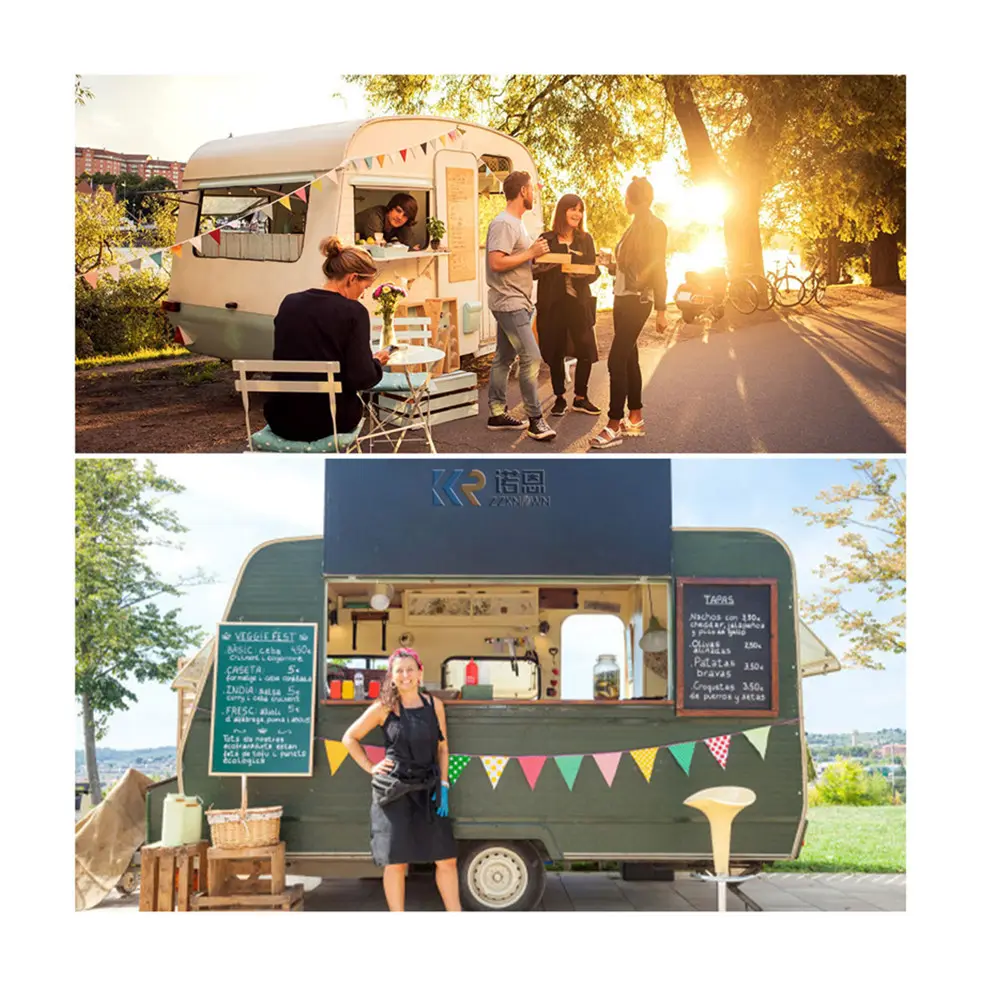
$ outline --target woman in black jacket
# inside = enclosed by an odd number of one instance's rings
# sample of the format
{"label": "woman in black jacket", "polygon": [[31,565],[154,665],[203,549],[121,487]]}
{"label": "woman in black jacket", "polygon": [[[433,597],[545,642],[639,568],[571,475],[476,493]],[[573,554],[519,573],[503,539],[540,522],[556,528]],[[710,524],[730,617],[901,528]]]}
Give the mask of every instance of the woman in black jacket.
{"label": "woman in black jacket", "polygon": [[[341,390],[336,396],[337,434],[349,433],[362,422],[363,408],[358,392],[372,387],[382,379],[382,366],[388,361],[388,351],[371,352],[370,315],[359,300],[373,281],[377,271],[370,255],[365,251],[350,247],[344,248],[335,236],[322,241],[319,248],[325,256],[323,272],[327,279],[323,286],[290,294],[283,299],[274,320],[273,360],[314,361],[339,361]],[[327,395],[317,393],[274,393],[264,402],[264,414],[271,431],[286,440],[310,442],[335,434]],[[316,374],[291,373],[280,376],[285,380],[316,380]]]}
{"label": "woman in black jacket", "polygon": [[[596,304],[590,286],[601,273],[597,267],[592,275],[574,275],[563,273],[559,264],[535,264],[532,273],[538,279],[537,300],[537,327],[540,351],[549,368],[555,400],[551,413],[553,417],[564,415],[568,408],[565,396],[565,358],[570,355],[577,359],[572,410],[596,415],[601,411],[588,399],[588,382],[592,366],[598,357],[595,333]],[[593,239],[585,230],[585,204],[577,194],[564,194],[557,204],[551,230],[541,234],[553,253],[570,253],[575,264],[596,264],[596,254]]]}
{"label": "woman in black jacket", "polygon": [[[610,403],[607,425],[590,442],[591,448],[604,449],[620,444],[625,435],[643,436],[646,432],[642,413],[642,375],[639,363],[637,339],[650,313],[655,307],[657,333],[666,331],[666,271],[665,266],[667,230],[663,222],[652,214],[653,188],[646,178],[634,177],[626,190],[625,208],[635,218],[617,245],[614,260],[601,260],[615,277],[613,314],[614,322],[614,339],[609,353]],[[630,412],[625,416],[626,398]]]}

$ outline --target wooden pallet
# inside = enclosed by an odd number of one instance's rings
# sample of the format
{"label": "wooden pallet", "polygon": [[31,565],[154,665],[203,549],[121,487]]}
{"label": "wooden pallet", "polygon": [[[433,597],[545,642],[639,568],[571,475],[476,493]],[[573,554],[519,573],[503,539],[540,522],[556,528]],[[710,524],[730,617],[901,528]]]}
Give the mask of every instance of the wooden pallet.
{"label": "wooden pallet", "polygon": [[191,902],[196,891],[204,886],[207,869],[208,840],[181,846],[166,846],[156,843],[144,846],[141,851],[139,910],[143,912],[172,911],[184,912],[192,909]]}
{"label": "wooden pallet", "polygon": [[424,299],[423,309],[431,324],[431,335],[430,345],[445,352],[445,357],[431,368],[432,376],[450,373],[458,370],[461,364],[459,338],[458,300],[454,298],[433,299]]}
{"label": "wooden pallet", "polygon": [[196,893],[192,900],[192,910],[280,910],[285,911],[302,910],[304,906],[304,893],[302,885],[295,885],[279,894],[245,893],[223,896],[217,896],[204,893]]}
{"label": "wooden pallet", "polygon": [[267,896],[277,898],[285,892],[285,842],[267,846],[234,848],[210,847],[207,852],[207,895],[213,897],[228,897],[236,895]]}

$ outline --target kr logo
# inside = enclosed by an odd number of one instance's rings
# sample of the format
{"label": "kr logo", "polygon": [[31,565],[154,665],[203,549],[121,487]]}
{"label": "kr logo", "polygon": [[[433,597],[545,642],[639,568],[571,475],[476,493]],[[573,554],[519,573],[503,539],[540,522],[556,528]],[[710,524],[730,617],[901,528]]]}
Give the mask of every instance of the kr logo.
{"label": "kr logo", "polygon": [[447,506],[446,498],[454,506],[464,506],[462,498],[456,491],[456,486],[465,497],[465,503],[471,506],[481,506],[480,500],[474,495],[486,485],[486,478],[483,472],[477,469],[469,470],[470,481],[461,482],[466,470],[460,469],[450,471],[448,470],[434,469],[433,474],[432,494],[434,506]]}

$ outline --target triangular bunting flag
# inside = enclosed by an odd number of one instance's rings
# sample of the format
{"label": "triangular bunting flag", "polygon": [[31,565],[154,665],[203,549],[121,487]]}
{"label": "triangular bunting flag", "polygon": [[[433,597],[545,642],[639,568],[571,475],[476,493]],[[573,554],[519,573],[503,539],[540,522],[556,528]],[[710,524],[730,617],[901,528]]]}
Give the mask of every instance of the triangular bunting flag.
{"label": "triangular bunting flag", "polygon": [[316,190],[322,191],[323,187],[323,175],[314,179],[310,184],[318,189]]}
{"label": "triangular bunting flag", "polygon": [[448,134],[449,138],[450,138],[454,141],[457,141],[457,134],[455,130],[451,130]]}
{"label": "triangular bunting flag", "polygon": [[328,179],[336,184],[337,176],[336,178],[338,168],[333,168],[325,174],[324,178]]}
{"label": "triangular bunting flag", "polygon": [[457,131],[458,133],[464,135],[467,131],[463,128],[458,126]]}
{"label": "triangular bunting flag", "polygon": [[120,267],[117,265],[110,265],[106,270],[106,272],[113,281],[117,281],[120,276]]}
{"label": "triangular bunting flag", "polygon": [[770,725],[745,731],[743,734],[757,750],[762,758],[765,758],[769,735],[771,729]]}
{"label": "triangular bunting flag", "polygon": [[376,156],[377,161],[380,168],[384,166],[385,155],[380,154]]}
{"label": "triangular bunting flag", "polygon": [[217,244],[221,244],[221,233],[220,229],[212,229],[208,234]]}
{"label": "triangular bunting flag", "polygon": [[582,762],[583,755],[559,755],[554,758],[559,769],[570,790],[572,790]]}
{"label": "triangular bunting flag", "polygon": [[364,161],[367,169],[371,170],[373,161],[373,157],[369,156],[368,157],[364,157]]}
{"label": "triangular bunting flag", "polygon": [[658,749],[657,746],[630,751],[630,754],[648,783],[650,780]]}
{"label": "triangular bunting flag", "polygon": [[428,143],[426,142],[422,142],[421,144],[420,142],[421,149],[424,155],[428,154],[427,153],[428,147]]}
{"label": "triangular bunting flag", "polygon": [[454,785],[468,764],[471,758],[465,755],[461,755],[449,754],[448,776],[449,784]]}
{"label": "triangular bunting flag", "polygon": [[325,740],[325,748],[330,768],[331,777],[335,774],[348,754],[346,746],[341,741]]}
{"label": "triangular bunting flag", "polygon": [[292,196],[298,197],[301,201],[306,202],[307,200],[304,186],[292,192]]}
{"label": "triangular bunting flag", "polygon": [[193,342],[193,338],[185,332],[179,324],[175,328],[175,333],[180,336],[181,342],[183,346],[190,346]]}
{"label": "triangular bunting flag", "polygon": [[137,272],[141,270],[143,259],[142,257],[138,257],[128,262],[128,266]]}
{"label": "triangular bunting flag", "polygon": [[84,273],[83,277],[90,287],[96,289],[99,277],[99,272],[96,268]]}
{"label": "triangular bunting flag", "polygon": [[258,209],[258,211],[269,219],[273,220],[273,206],[269,204]]}
{"label": "triangular bunting flag", "polygon": [[436,150],[437,148],[438,140],[436,139],[432,139],[428,141],[431,148]]}
{"label": "triangular bunting flag", "polygon": [[178,244],[170,247],[170,252],[176,256],[180,256],[182,252],[182,244]]}
{"label": "triangular bunting flag", "polygon": [[386,751],[384,747],[367,745],[362,745],[365,753],[369,760],[375,765],[386,757]]}
{"label": "triangular bunting flag", "polygon": [[672,755],[687,775],[690,775],[690,767],[695,747],[695,742],[672,745],[668,747]]}
{"label": "triangular bunting flag", "polygon": [[546,758],[545,756],[519,756],[517,759],[521,766],[523,772],[531,790],[534,790],[539,775],[544,765]]}
{"label": "triangular bunting flag", "polygon": [[158,251],[150,254],[150,259],[153,261],[157,268],[162,268],[162,261],[163,251]]}
{"label": "triangular bunting flag", "polygon": [[510,757],[502,756],[483,756],[481,759],[484,767],[489,777],[492,787],[495,789]]}
{"label": "triangular bunting flag", "polygon": [[189,242],[190,242],[193,248],[200,252],[201,250],[202,235],[198,235],[191,238]]}
{"label": "triangular bunting flag", "polygon": [[731,735],[725,735],[707,739],[703,741],[708,747],[712,754],[723,769],[725,769],[730,745]]}
{"label": "triangular bunting flag", "polygon": [[621,752],[610,752],[606,753],[596,753],[592,755],[604,778],[608,786],[611,787],[621,758]]}
{"label": "triangular bunting flag", "polygon": [[445,147],[447,138],[446,135],[442,134],[442,135],[438,137],[438,138],[441,143],[443,147],[444,145]]}
{"label": "triangular bunting flag", "polygon": [[278,199],[278,203],[290,211],[291,209],[290,199],[287,195]]}
{"label": "triangular bunting flag", "polygon": [[406,149],[401,149],[400,151],[400,155],[402,158],[405,164],[406,160],[408,150]]}

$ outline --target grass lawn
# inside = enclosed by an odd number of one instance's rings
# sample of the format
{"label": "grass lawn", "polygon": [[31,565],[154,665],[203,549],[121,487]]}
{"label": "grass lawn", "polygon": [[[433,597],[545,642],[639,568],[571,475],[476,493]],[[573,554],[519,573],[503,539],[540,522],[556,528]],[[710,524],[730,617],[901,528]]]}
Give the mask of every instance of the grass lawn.
{"label": "grass lawn", "polygon": [[906,872],[905,841],[906,818],[904,806],[862,807],[838,806],[810,807],[804,845],[797,860],[776,862],[765,869],[776,871],[829,871],[887,873]]}
{"label": "grass lawn", "polygon": [[117,355],[101,355],[85,358],[77,358],[75,363],[77,371],[117,364],[190,355],[186,348],[172,345],[168,345],[162,348],[148,349],[142,349],[132,353]]}

